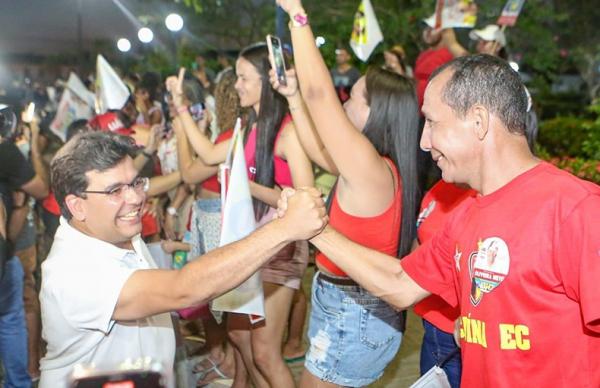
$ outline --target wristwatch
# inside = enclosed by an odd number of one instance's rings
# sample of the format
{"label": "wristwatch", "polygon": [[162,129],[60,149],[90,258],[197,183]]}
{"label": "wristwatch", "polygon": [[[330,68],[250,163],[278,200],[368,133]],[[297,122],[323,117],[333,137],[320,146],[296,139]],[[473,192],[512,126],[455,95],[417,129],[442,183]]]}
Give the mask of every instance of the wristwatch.
{"label": "wristwatch", "polygon": [[168,206],[166,210],[168,214],[173,216],[177,216],[177,209],[171,206]]}

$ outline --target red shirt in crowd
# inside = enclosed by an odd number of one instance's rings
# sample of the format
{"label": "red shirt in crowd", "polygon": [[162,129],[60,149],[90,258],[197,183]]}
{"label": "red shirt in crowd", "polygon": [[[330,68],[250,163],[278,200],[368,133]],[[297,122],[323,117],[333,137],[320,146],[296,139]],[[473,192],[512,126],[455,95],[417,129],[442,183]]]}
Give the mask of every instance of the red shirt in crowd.
{"label": "red shirt in crowd", "polygon": [[[216,193],[220,194],[221,190],[221,186],[219,182],[216,174],[202,182],[201,185],[202,189],[210,191]],[[233,134],[233,129],[231,129],[221,133],[216,139],[215,144],[220,143],[231,138]]]}
{"label": "red shirt in crowd", "polygon": [[454,58],[450,51],[446,47],[438,49],[429,49],[420,53],[416,61],[414,71],[414,75],[417,85],[416,85],[419,108],[422,106],[425,89],[429,81],[430,75],[439,67],[450,61]]}
{"label": "red shirt in crowd", "polygon": [[[434,236],[438,231],[442,229],[452,211],[465,200],[476,196],[477,192],[471,189],[461,188],[453,184],[439,180],[426,194],[423,199],[420,212],[417,223],[417,234],[420,245],[424,243]],[[432,295],[414,306],[414,312],[438,328],[448,333],[454,333],[454,322],[459,316],[459,311],[458,307],[448,305],[442,298],[436,295]]]}
{"label": "red shirt in crowd", "polygon": [[600,277],[600,187],[577,178],[543,161],[491,194],[466,199],[451,215],[442,230],[411,255],[402,260],[402,268],[420,286],[441,297],[452,306],[460,305],[461,321],[460,331],[463,368],[461,384],[465,387],[513,387],[527,385],[533,387],[600,387],[600,289],[597,285]]}

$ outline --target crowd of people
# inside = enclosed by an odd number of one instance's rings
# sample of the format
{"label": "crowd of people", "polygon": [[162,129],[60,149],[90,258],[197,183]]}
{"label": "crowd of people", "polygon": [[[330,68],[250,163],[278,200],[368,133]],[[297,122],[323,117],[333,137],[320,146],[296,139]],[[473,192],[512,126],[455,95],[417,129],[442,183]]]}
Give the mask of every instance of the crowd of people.
{"label": "crowd of people", "polygon": [[[441,368],[450,387],[600,386],[600,293],[594,285],[600,274],[600,188],[539,160],[532,151],[538,129],[530,94],[506,59],[506,36],[495,24],[471,31],[476,53],[470,53],[458,42],[453,28],[435,28],[435,18],[424,19],[422,37],[427,47],[411,66],[401,45],[389,45],[382,64],[373,63],[364,75],[352,65],[350,50],[339,47],[334,68],[328,69],[315,43],[308,16],[300,0],[276,0],[289,16],[293,52],[283,85],[272,67],[267,45],[259,42],[241,50],[232,67],[224,56],[219,69],[210,69],[200,55],[192,67],[162,81],[155,72],[126,78],[131,93],[91,119],[74,119],[66,131],[64,141],[54,147],[48,129],[58,102],[46,97],[44,110],[32,115],[23,105],[0,105],[0,358],[6,387],[67,387],[81,365],[110,372],[125,360],[153,359],[159,366],[162,386],[204,386],[217,379],[230,378],[236,388],[359,387],[378,381],[402,345],[409,307],[423,320],[420,374]],[[243,128],[244,154],[257,229],[245,238],[219,248],[221,224],[221,183],[217,175],[231,148],[233,129],[239,117]],[[213,312],[210,302],[260,271],[266,316],[257,322],[246,314]],[[205,338],[204,358],[186,354],[191,380],[174,373],[182,336],[200,328]],[[301,282],[313,260],[316,270],[312,282],[309,312]],[[166,266],[150,253],[149,244],[156,244],[173,259]],[[294,380],[287,362],[305,361],[300,382]],[[322,173],[336,178],[333,187],[315,189]]]}

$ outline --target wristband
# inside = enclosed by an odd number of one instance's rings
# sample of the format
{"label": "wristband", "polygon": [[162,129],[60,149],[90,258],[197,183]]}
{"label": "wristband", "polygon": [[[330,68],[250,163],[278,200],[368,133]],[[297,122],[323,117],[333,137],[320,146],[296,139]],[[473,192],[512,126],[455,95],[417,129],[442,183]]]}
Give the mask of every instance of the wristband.
{"label": "wristband", "polygon": [[176,109],[176,110],[178,114],[183,114],[181,113],[189,112],[188,107],[184,105],[181,106]]}
{"label": "wristband", "polygon": [[295,14],[290,19],[290,27],[302,27],[308,25],[308,18],[305,12],[302,10]]}
{"label": "wristband", "polygon": [[167,213],[172,216],[177,216],[177,209],[171,206],[170,206],[166,208]]}

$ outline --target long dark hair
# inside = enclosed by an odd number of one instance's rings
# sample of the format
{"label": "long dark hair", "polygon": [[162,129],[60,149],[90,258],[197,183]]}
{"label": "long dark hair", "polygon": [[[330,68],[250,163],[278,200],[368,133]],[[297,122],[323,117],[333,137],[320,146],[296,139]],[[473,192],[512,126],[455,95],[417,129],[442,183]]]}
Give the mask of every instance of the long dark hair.
{"label": "long dark hair", "polygon": [[[270,67],[267,44],[259,43],[247,47],[240,52],[239,56],[251,63],[260,75],[262,88],[260,99],[260,110],[258,114],[251,108],[249,113],[245,133],[245,143],[252,127],[255,123],[257,130],[256,153],[256,169],[255,182],[268,187],[274,187],[274,162],[273,158],[275,141],[280,125],[288,110],[287,102],[285,98],[271,88],[268,73]],[[255,213],[257,221],[267,213],[269,206],[260,200],[253,199]]]}
{"label": "long dark hair", "polygon": [[419,127],[418,105],[414,85],[408,78],[393,72],[376,67],[372,67],[366,72],[366,96],[370,111],[363,133],[372,143],[380,155],[390,158],[397,167],[402,181],[402,212],[398,256],[402,257],[410,252],[411,246],[416,234],[416,220],[420,197],[417,178],[417,155],[419,139]]}

